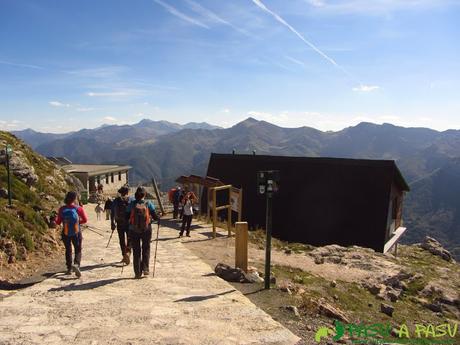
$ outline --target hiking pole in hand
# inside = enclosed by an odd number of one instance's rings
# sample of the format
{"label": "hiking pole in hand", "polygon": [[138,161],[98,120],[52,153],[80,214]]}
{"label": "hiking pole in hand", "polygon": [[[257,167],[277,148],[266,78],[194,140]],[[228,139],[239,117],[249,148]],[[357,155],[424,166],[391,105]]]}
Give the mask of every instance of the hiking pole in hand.
{"label": "hiking pole in hand", "polygon": [[153,269],[153,273],[152,278],[153,276],[154,278],[156,265],[157,251],[159,239],[159,234],[160,222],[160,218],[158,218],[157,235],[155,248],[154,261]]}
{"label": "hiking pole in hand", "polygon": [[107,244],[106,247],[107,249],[109,245],[112,237],[115,230],[115,226],[112,226],[112,231]]}

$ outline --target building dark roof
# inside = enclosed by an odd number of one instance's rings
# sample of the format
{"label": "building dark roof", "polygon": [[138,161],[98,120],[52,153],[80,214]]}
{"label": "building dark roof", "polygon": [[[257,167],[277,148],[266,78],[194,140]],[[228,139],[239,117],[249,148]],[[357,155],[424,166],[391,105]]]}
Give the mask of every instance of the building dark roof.
{"label": "building dark roof", "polygon": [[303,164],[312,165],[328,165],[336,167],[370,167],[388,169],[388,172],[392,174],[395,181],[403,191],[410,191],[410,188],[396,164],[394,160],[355,159],[349,158],[319,157],[284,156],[261,155],[247,154],[222,154],[212,153],[211,159],[229,159],[241,162],[244,161],[261,161],[269,161],[284,164],[290,162],[305,165]]}

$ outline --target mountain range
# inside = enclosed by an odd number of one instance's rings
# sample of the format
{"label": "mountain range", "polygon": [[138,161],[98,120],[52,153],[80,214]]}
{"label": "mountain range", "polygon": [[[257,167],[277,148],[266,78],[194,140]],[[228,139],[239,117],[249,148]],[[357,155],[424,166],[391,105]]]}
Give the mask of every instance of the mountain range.
{"label": "mountain range", "polygon": [[229,128],[220,128],[204,123],[195,123],[180,125],[164,121],[143,120],[136,125],[113,125],[64,134],[52,134],[40,133],[29,130],[13,132],[19,137],[26,141],[37,151],[46,156],[64,156],[76,163],[107,163],[128,164],[134,167],[131,178],[135,181],[145,181],[156,175],[164,188],[170,187],[178,176],[185,174],[205,175],[210,152],[227,153],[235,149],[237,153],[248,153],[299,156],[319,156],[374,159],[394,159],[411,187],[405,205],[406,224],[410,229],[405,239],[409,242],[420,241],[424,235],[429,234],[439,239],[460,258],[460,130],[437,131],[425,128],[407,128],[386,124],[379,125],[365,122],[336,132],[325,132],[308,127],[292,128],[283,128],[264,121],[249,118]]}

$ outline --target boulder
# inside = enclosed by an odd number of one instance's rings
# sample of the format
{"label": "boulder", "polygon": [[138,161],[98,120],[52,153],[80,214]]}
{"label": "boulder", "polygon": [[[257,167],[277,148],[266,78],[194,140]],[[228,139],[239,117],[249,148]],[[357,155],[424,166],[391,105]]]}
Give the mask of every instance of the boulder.
{"label": "boulder", "polygon": [[442,246],[437,240],[431,237],[427,236],[426,236],[421,244],[421,248],[422,248],[428,251],[434,255],[440,256],[443,259],[450,262],[454,262],[455,261],[451,253],[444,248]]}
{"label": "boulder", "polygon": [[8,193],[7,189],[3,188],[0,188],[0,198],[4,198],[4,199],[8,198]]}
{"label": "boulder", "polygon": [[346,323],[350,323],[350,319],[346,316],[344,312],[328,303],[323,299],[320,299],[317,304],[318,304],[318,309],[320,313],[321,314],[328,317],[342,321]]}
{"label": "boulder", "polygon": [[225,280],[231,282],[235,282],[246,283],[250,282],[246,277],[244,271],[239,268],[233,268],[230,266],[222,263],[218,263],[216,266],[214,272],[215,270],[216,275]]}
{"label": "boulder", "polygon": [[383,313],[391,317],[392,317],[394,311],[394,307],[390,305],[383,303],[381,303],[380,309],[382,313]]}
{"label": "boulder", "polygon": [[38,177],[35,173],[35,170],[33,166],[28,164],[25,158],[18,154],[14,153],[10,160],[10,167],[11,171],[16,177],[20,179],[29,186],[32,186],[38,182]]}

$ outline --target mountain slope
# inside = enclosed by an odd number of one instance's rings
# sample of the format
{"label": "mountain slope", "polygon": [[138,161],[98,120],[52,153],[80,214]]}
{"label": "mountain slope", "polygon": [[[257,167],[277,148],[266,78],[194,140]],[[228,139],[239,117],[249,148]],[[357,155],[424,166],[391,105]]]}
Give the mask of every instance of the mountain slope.
{"label": "mountain slope", "polygon": [[[59,241],[56,232],[48,227],[47,220],[52,210],[56,209],[63,199],[65,192],[69,190],[78,190],[82,185],[47,159],[37,154],[27,145],[9,133],[0,131],[0,257],[1,266],[7,263],[12,264],[16,261],[28,259],[30,253],[40,252],[49,254],[57,249]],[[12,184],[12,207],[7,207],[7,172],[5,166],[6,157],[4,148],[8,144],[14,148],[10,161]],[[2,276],[8,269],[1,272]]]}
{"label": "mountain slope", "polygon": [[[423,235],[432,233],[435,228],[439,233],[436,237],[443,237],[442,243],[452,250],[460,245],[460,240],[454,236],[451,243],[448,233],[460,234],[460,220],[450,211],[450,216],[439,217],[439,212],[458,209],[459,199],[449,197],[449,191],[434,183],[432,178],[441,172],[453,174],[451,179],[460,178],[460,174],[451,164],[456,157],[460,157],[460,131],[452,130],[441,132],[424,128],[405,128],[387,124],[380,125],[364,123],[335,132],[323,132],[309,127],[293,128],[283,128],[264,121],[249,118],[232,127],[224,129],[182,129],[167,122],[145,120],[126,131],[120,126],[109,126],[98,130],[105,135],[88,137],[84,135],[68,137],[40,145],[36,150],[45,155],[65,156],[75,162],[88,163],[111,163],[128,164],[134,167],[133,172],[134,182],[147,181],[153,176],[160,180],[163,188],[169,188],[179,175],[192,173],[201,175],[205,174],[210,152],[227,153],[235,149],[237,153],[249,153],[255,150],[257,154],[289,155],[298,156],[320,156],[383,159],[394,159],[408,182],[414,184],[414,192],[409,194],[405,207],[408,213],[407,222],[411,232],[407,237],[408,241],[418,241]],[[425,205],[425,201],[432,198],[437,198],[445,201],[448,205],[441,207],[430,204],[430,210],[421,209],[417,205]],[[418,194],[427,189],[427,196],[423,200]],[[150,125],[158,131],[154,134],[149,132]],[[439,223],[438,218],[442,218],[445,223]]]}

